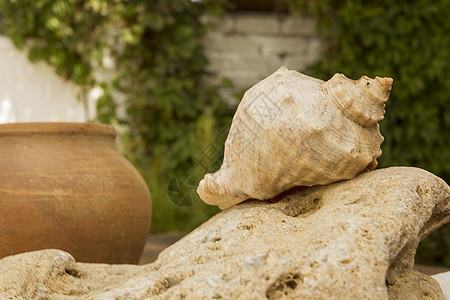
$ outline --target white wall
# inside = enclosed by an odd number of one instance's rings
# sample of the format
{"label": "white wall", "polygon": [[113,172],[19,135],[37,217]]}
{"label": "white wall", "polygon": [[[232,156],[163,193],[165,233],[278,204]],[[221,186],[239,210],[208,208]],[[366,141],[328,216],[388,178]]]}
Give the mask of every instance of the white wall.
{"label": "white wall", "polygon": [[77,98],[77,87],[72,83],[65,81],[55,74],[51,68],[43,63],[33,64],[28,61],[26,52],[17,50],[8,38],[0,36],[0,123],[19,122],[46,122],[51,121],[84,122],[87,118],[84,106]]}

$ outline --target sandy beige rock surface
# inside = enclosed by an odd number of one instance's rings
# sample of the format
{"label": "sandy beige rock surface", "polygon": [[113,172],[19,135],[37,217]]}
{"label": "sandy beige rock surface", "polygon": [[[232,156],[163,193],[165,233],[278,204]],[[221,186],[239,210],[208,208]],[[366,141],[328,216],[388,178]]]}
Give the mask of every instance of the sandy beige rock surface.
{"label": "sandy beige rock surface", "polygon": [[442,290],[434,279],[413,270],[415,248],[420,240],[450,219],[450,189],[444,181],[421,169],[398,167],[378,170],[363,174],[351,180],[320,187],[306,189],[289,196],[274,204],[257,201],[244,203],[222,212],[161,253],[157,261],[146,266],[109,265],[77,263],[66,253],[55,250],[45,250],[0,259],[0,288],[3,298],[79,299],[326,299],[443,299]]}

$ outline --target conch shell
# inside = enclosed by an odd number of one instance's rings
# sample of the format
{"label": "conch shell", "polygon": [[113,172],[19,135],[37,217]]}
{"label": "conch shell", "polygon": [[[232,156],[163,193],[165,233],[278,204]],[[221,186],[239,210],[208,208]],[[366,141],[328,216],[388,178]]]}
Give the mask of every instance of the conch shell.
{"label": "conch shell", "polygon": [[325,82],[282,67],[275,72],[249,89],[245,94],[236,111],[225,143],[224,160],[220,170],[213,174],[206,174],[196,190],[204,202],[226,209],[247,199],[268,200],[285,191],[297,186],[325,185],[330,183],[355,177],[360,172],[373,169],[377,164],[376,160],[381,154],[380,146],[384,139],[380,132],[378,122],[383,119],[385,103],[388,99],[393,81],[391,78],[370,78],[364,75],[357,81],[346,78],[343,74],[336,74],[329,80]]}

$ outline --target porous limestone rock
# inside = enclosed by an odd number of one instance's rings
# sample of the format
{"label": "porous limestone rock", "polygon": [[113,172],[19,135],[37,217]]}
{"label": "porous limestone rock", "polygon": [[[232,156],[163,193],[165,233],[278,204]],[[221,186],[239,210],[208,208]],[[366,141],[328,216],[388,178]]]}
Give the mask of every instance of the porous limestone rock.
{"label": "porous limestone rock", "polygon": [[62,299],[301,299],[443,299],[442,290],[434,279],[413,269],[415,250],[420,240],[450,219],[450,189],[444,181],[426,171],[415,168],[396,167],[378,170],[362,174],[351,180],[303,190],[285,197],[275,204],[258,201],[246,202],[219,213],[194,231],[161,253],[156,262],[143,266],[76,263],[69,254],[56,250],[46,250],[11,256],[0,260],[0,290],[4,298],[23,299],[33,298]]}

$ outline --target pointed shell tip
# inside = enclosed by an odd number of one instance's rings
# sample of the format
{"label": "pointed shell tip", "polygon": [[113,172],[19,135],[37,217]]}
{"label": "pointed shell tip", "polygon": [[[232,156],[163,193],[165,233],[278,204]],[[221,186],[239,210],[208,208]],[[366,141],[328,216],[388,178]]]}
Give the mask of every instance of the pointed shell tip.
{"label": "pointed shell tip", "polygon": [[390,91],[393,83],[393,79],[389,77],[379,78],[381,77],[376,77],[376,79],[382,86]]}

